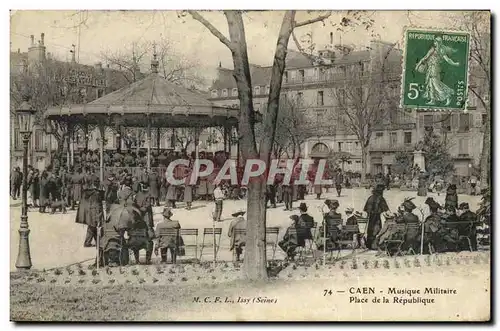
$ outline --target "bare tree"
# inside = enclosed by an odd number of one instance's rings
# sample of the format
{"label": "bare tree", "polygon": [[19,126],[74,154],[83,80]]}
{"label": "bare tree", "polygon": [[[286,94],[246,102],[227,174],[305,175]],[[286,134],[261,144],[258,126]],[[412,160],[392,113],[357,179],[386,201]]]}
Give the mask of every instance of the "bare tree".
{"label": "bare tree", "polygon": [[[303,103],[299,98],[282,94],[278,113],[275,136],[272,149],[272,154],[274,158],[280,158],[284,156],[290,157],[294,159],[300,157],[302,145],[306,139],[312,136],[314,131],[311,126],[307,124],[308,122],[305,111],[307,107]],[[259,122],[256,126],[256,138],[258,142],[268,134]]]}
{"label": "bare tree", "polygon": [[395,65],[400,65],[398,61],[390,62],[391,56],[398,51],[394,49],[394,45],[382,46],[383,49],[379,59],[372,60],[370,69],[363,68],[362,62],[359,66],[351,66],[351,71],[344,73],[343,84],[338,84],[329,90],[337,104],[336,121],[339,126],[344,126],[348,131],[355,135],[359,141],[361,148],[362,167],[361,180],[364,181],[366,177],[367,161],[370,143],[374,130],[383,125],[392,113],[398,110],[397,99],[398,94],[390,91],[398,85],[390,84],[397,81],[400,77],[394,69]]}
{"label": "bare tree", "polygon": [[482,107],[485,111],[485,116],[483,122],[483,143],[480,162],[481,189],[489,188],[490,181],[491,143],[491,105],[490,101],[491,91],[491,15],[489,11],[472,11],[463,13],[463,19],[459,21],[460,26],[470,32],[470,59],[469,66],[470,78],[469,89],[479,101]]}
{"label": "bare tree", "polygon": [[149,70],[150,62],[153,52],[157,52],[157,57],[159,64],[159,73],[167,80],[176,84],[181,84],[187,87],[197,86],[204,83],[203,77],[198,73],[199,63],[191,60],[181,54],[177,53],[169,40],[162,36],[158,41],[150,42],[152,41],[136,42],[132,43],[130,47],[126,47],[120,50],[114,51],[107,51],[100,54],[103,61],[121,70],[123,75],[129,83],[135,82],[143,77],[143,72]]}
{"label": "bare tree", "polygon": [[142,43],[132,43],[132,45],[123,49],[114,51],[109,50],[105,52],[101,53],[101,57],[108,65],[116,67],[129,84],[142,78],[141,70],[141,66],[147,57],[148,54],[152,54],[151,42],[144,42]]}
{"label": "bare tree", "polygon": [[189,145],[195,141],[196,129],[197,128],[177,128],[174,135],[175,139],[174,143],[175,143],[176,147],[180,148],[182,153],[186,153],[189,146]]}
{"label": "bare tree", "polygon": [[[255,132],[256,115],[253,106],[253,97],[247,49],[245,27],[243,22],[242,11],[224,11],[228,26],[229,39],[197,11],[188,11],[191,17],[203,25],[229,49],[232,55],[234,69],[233,74],[238,89],[240,113],[239,120],[239,142],[244,160],[258,158],[269,164],[275,138],[282,81],[289,40],[292,33],[295,29],[328,19],[331,15],[331,11],[320,13],[311,18],[300,21],[296,20],[296,11],[284,11],[283,18],[278,36],[272,69],[267,109],[263,119],[263,128],[268,134],[261,140],[258,149]],[[249,183],[248,188],[247,213],[248,217],[246,250],[244,263],[242,271],[245,277],[250,280],[267,279],[266,246],[265,230],[266,226],[266,181],[263,177]],[[179,16],[185,16],[187,12],[183,12]]]}
{"label": "bare tree", "polygon": [[69,139],[68,134],[68,123],[61,121],[52,121],[45,123],[44,113],[51,106],[58,106],[71,103],[75,104],[85,102],[85,96],[80,87],[70,78],[73,76],[71,67],[69,64],[53,60],[46,60],[42,62],[26,64],[17,72],[11,71],[10,80],[10,84],[11,114],[21,102],[23,95],[29,96],[31,104],[37,109],[36,117],[36,123],[45,128],[49,124],[52,134],[57,142],[59,153],[63,150],[66,139]]}

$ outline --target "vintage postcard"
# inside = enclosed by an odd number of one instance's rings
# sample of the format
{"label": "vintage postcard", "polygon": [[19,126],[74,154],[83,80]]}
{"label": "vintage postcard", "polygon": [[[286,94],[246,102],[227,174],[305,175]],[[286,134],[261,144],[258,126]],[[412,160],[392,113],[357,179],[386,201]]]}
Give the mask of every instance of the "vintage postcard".
{"label": "vintage postcard", "polygon": [[354,321],[440,321],[485,322],[491,321],[491,64],[491,17],[489,11],[192,11],[11,10],[10,18],[10,321]]}

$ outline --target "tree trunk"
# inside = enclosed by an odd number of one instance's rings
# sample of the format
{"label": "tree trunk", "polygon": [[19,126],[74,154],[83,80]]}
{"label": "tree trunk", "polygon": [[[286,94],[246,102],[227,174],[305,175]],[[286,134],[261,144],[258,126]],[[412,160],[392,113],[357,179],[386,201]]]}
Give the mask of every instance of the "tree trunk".
{"label": "tree trunk", "polygon": [[243,271],[245,278],[252,280],[261,280],[267,278],[266,236],[265,232],[266,226],[266,184],[264,180],[257,179],[250,182],[248,186],[247,209],[247,223],[246,248],[244,260]]}
{"label": "tree trunk", "polygon": [[363,145],[362,143],[361,152],[362,150],[361,157],[361,162],[362,166],[361,173],[361,182],[364,182],[366,179],[367,164],[368,152],[368,147]]}
{"label": "tree trunk", "polygon": [[484,126],[483,139],[483,143],[481,156],[480,163],[480,183],[481,189],[485,189],[489,187],[490,181],[490,153],[491,147],[490,124],[490,119],[488,115]]}

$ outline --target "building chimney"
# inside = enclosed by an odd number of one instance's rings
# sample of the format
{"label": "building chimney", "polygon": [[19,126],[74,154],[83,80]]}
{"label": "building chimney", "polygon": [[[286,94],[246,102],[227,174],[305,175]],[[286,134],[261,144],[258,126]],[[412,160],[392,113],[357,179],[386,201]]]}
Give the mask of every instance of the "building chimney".
{"label": "building chimney", "polygon": [[97,62],[94,66],[95,70],[99,72],[99,73],[102,72],[103,69],[102,64],[101,62]]}
{"label": "building chimney", "polygon": [[71,61],[72,63],[76,63],[75,52],[76,54],[75,47],[76,47],[73,43],[72,45],[72,50],[70,50],[71,56]]}
{"label": "building chimney", "polygon": [[31,46],[34,46],[34,35],[30,35],[31,42]]}
{"label": "building chimney", "polygon": [[333,32],[330,32],[330,44],[333,45],[334,41],[333,36]]}
{"label": "building chimney", "polygon": [[40,43],[43,47],[44,45],[44,37],[45,35],[42,31],[41,35],[41,39]]}
{"label": "building chimney", "polygon": [[20,48],[18,48],[17,53],[20,54]]}
{"label": "building chimney", "polygon": [[219,68],[222,68],[222,65],[220,61],[219,64]]}

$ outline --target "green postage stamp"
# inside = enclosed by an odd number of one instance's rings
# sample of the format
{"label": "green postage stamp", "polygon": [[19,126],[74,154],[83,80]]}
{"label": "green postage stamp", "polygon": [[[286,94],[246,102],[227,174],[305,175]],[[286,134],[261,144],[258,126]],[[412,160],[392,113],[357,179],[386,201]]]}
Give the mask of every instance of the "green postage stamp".
{"label": "green postage stamp", "polygon": [[465,110],[467,102],[469,58],[470,37],[467,32],[455,31],[444,31],[408,28],[405,32],[405,36],[401,102],[401,106],[405,108],[428,110]]}

